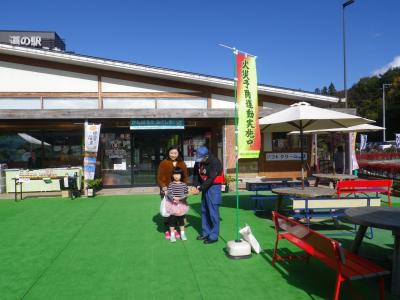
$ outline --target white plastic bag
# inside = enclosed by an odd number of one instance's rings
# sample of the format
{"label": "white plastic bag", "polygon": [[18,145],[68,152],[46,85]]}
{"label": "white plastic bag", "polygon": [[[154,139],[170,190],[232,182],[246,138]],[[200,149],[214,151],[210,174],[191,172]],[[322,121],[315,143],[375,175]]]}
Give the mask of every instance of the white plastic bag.
{"label": "white plastic bag", "polygon": [[165,217],[169,217],[170,215],[167,211],[166,206],[166,202],[168,201],[166,197],[164,195],[164,197],[161,201],[160,208],[160,212],[161,216]]}
{"label": "white plastic bag", "polygon": [[254,236],[251,231],[251,229],[249,225],[247,225],[241,229],[240,230],[239,232],[243,240],[247,241],[250,245],[253,251],[258,254],[261,252],[261,248],[259,243]]}

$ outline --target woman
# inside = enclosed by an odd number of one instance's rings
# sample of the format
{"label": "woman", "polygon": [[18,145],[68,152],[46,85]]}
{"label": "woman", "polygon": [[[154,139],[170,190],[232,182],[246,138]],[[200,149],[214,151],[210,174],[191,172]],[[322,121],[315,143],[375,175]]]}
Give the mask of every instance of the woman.
{"label": "woman", "polygon": [[[159,166],[157,176],[157,180],[160,190],[161,200],[167,193],[169,183],[170,184],[174,168],[180,168],[183,172],[184,183],[186,183],[187,185],[188,175],[187,167],[183,159],[177,146],[173,146],[168,149],[167,154],[167,158],[162,161]],[[166,218],[164,221],[166,231],[165,232],[165,238],[169,240],[170,237],[169,229]]]}

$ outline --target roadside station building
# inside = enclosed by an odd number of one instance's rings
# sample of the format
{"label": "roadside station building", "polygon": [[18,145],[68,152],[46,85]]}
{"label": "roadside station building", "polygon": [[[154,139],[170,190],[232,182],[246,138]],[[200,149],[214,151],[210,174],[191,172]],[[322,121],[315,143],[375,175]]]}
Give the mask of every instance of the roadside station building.
{"label": "roadside station building", "polygon": [[[180,145],[185,160],[189,167],[193,167],[195,151],[200,145],[206,145],[220,158],[228,172],[235,167],[234,148],[234,95],[232,79],[204,75],[77,54],[60,49],[52,50],[37,46],[11,44],[4,40],[0,45],[0,163],[6,163],[9,168],[46,168],[68,166],[81,166],[83,162],[83,152],[84,122],[102,123],[96,173],[103,178],[104,186],[138,186],[155,184],[155,172],[170,145]],[[240,161],[239,165],[241,176],[300,177],[299,141],[297,136],[289,136],[284,133],[263,132],[260,159]],[[320,107],[327,107],[338,102],[338,98],[301,91],[259,84],[258,90],[260,117],[280,110],[295,102],[304,101]],[[29,36],[29,32],[23,32],[30,40],[37,41]],[[310,163],[310,150],[307,159]],[[307,148],[311,149],[309,140]]]}

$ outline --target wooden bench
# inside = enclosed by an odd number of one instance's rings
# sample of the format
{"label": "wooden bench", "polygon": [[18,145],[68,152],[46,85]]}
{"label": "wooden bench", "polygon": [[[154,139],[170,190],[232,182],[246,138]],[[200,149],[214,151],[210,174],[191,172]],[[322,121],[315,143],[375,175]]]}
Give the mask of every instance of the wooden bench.
{"label": "wooden bench", "polygon": [[[310,256],[315,257],[323,263],[337,272],[336,282],[333,297],[334,300],[339,299],[340,289],[343,282],[351,280],[361,279],[374,277],[378,277],[380,289],[380,299],[384,299],[384,281],[383,276],[389,274],[390,272],[364,258],[352,253],[344,248],[336,241],[320,234],[307,227],[276,212],[272,212],[273,216],[273,220],[275,225],[276,237],[272,263],[274,266],[277,261],[289,259],[289,260],[298,258],[308,260]],[[305,251],[306,255],[301,255],[281,256],[277,255],[278,242],[283,239],[288,241]],[[312,271],[308,267],[307,270]]]}
{"label": "wooden bench", "polygon": [[307,226],[311,225],[310,224],[310,219],[316,217],[316,218],[327,217],[333,218],[334,220],[344,215],[344,210],[348,208],[356,207],[375,206],[381,206],[381,199],[378,197],[363,196],[365,197],[328,198],[330,197],[320,198],[291,198],[293,205],[293,212],[292,217],[299,219],[305,218],[307,222]]}
{"label": "wooden bench", "polygon": [[363,194],[365,195],[369,193],[376,193],[377,196],[379,193],[386,194],[388,198],[388,206],[391,207],[390,191],[393,183],[393,181],[384,179],[382,180],[359,180],[339,181],[337,184],[337,192],[339,199],[341,196],[341,194]]}

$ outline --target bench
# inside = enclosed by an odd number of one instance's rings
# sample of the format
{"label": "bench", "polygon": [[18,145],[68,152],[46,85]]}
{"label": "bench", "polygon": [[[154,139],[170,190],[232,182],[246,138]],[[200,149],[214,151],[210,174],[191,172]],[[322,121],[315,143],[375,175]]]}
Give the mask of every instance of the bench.
{"label": "bench", "polygon": [[[270,178],[266,181],[260,181],[246,182],[246,191],[255,191],[255,194],[250,196],[250,199],[254,201],[255,203],[254,207],[254,211],[263,211],[263,209],[259,209],[259,201],[263,201],[267,200],[269,201],[273,201],[277,199],[277,195],[262,195],[258,193],[261,191],[270,191],[275,188],[290,187],[301,187],[301,181],[295,180],[291,180],[291,178]],[[309,186],[309,184],[306,180],[305,186]]]}
{"label": "bench", "polygon": [[[379,278],[380,294],[380,299],[384,299],[384,281],[383,276],[389,274],[390,272],[364,258],[352,253],[344,248],[337,241],[318,233],[307,227],[276,212],[272,212],[275,226],[276,238],[273,256],[272,265],[275,266],[276,261],[296,259],[304,259],[308,261],[310,256],[314,257],[329,267],[337,272],[336,281],[333,297],[334,300],[339,299],[340,289],[343,282],[351,280],[361,279],[375,277]],[[277,255],[278,244],[283,238],[305,251],[306,255],[299,255],[281,256]],[[307,270],[311,270],[309,267]]]}
{"label": "bench", "polygon": [[[20,200],[23,200],[23,184],[29,184],[31,181],[36,180],[44,181],[46,183],[50,183],[55,180],[58,180],[60,183],[60,187],[62,186],[61,190],[64,189],[68,190],[71,198],[72,199],[78,195],[77,175],[75,172],[74,176],[60,176],[44,177],[38,176],[24,177],[20,177],[12,178],[14,181],[14,200],[17,201],[17,195],[20,194]],[[66,180],[67,186],[64,185],[64,180]],[[20,187],[19,192],[18,191],[18,186]]]}
{"label": "bench", "polygon": [[339,199],[341,196],[341,194],[363,194],[365,195],[369,193],[376,193],[377,196],[379,192],[388,196],[388,206],[391,207],[390,191],[393,183],[393,181],[384,179],[382,180],[359,180],[339,181],[337,184],[337,192]]}
{"label": "bench", "polygon": [[375,206],[381,206],[381,199],[378,197],[372,197],[366,196],[364,197],[357,197],[335,198],[330,198],[326,197],[322,198],[291,198],[293,205],[293,212],[292,217],[299,219],[305,218],[307,222],[307,226],[309,227],[310,219],[314,217],[330,217],[335,219],[344,215],[344,210],[348,208],[356,207]]}

